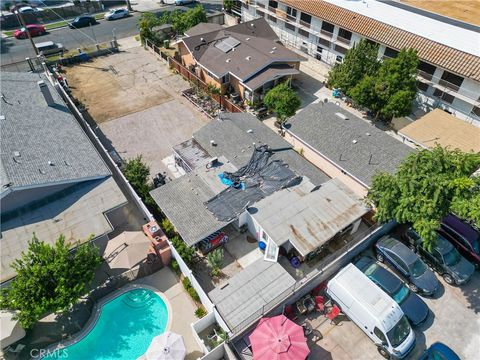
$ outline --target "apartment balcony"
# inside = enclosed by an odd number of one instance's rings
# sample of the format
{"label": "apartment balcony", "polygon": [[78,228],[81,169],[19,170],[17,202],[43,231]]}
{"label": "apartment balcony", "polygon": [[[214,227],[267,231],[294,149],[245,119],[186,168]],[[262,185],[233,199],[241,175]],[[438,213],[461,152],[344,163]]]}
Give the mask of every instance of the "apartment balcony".
{"label": "apartment balcony", "polygon": [[320,35],[324,38],[329,39],[327,40],[331,40],[333,36],[333,33],[323,29],[320,30]]}
{"label": "apartment balcony", "polygon": [[261,8],[266,8],[265,4],[260,2],[257,2],[257,6]]}
{"label": "apartment balcony", "polygon": [[285,19],[290,22],[295,23],[296,23],[297,19],[297,18],[291,15],[287,14],[286,13],[286,17]]}
{"label": "apartment balcony", "polygon": [[417,70],[417,79],[418,77],[420,81],[424,82],[426,82],[422,80],[427,80],[428,83],[432,83],[431,82],[433,78],[433,74],[431,74],[421,70]]}
{"label": "apartment balcony", "polygon": [[456,92],[458,92],[460,88],[460,86],[454,84],[442,79],[440,79],[438,83],[439,85],[452,90]]}
{"label": "apartment balcony", "polygon": [[277,8],[275,12],[275,13],[277,17],[277,18],[281,19],[286,20],[287,16],[287,13],[284,11]]}
{"label": "apartment balcony", "polygon": [[339,36],[338,35],[336,41],[337,41],[345,45],[346,45],[350,46],[351,42],[351,39],[349,39]]}
{"label": "apartment balcony", "polygon": [[300,19],[299,24],[307,29],[310,29],[311,25],[311,24],[306,22],[302,20],[301,21]]}

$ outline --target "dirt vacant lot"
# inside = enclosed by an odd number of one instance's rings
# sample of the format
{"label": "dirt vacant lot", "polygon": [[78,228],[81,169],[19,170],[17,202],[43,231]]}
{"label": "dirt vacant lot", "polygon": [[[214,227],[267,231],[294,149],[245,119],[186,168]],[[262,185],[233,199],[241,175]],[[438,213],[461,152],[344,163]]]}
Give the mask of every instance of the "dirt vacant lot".
{"label": "dirt vacant lot", "polygon": [[432,12],[476,25],[480,25],[480,2],[476,0],[406,0],[400,0],[403,2],[416,7]]}
{"label": "dirt vacant lot", "polygon": [[134,43],[132,47],[121,47],[122,51],[116,54],[98,58],[91,62],[66,69],[68,81],[74,96],[85,105],[93,119],[98,125],[99,136],[108,150],[115,149],[125,161],[140,155],[150,167],[152,176],[159,172],[170,172],[173,160],[161,161],[172,154],[172,146],[191,138],[194,132],[210,120],[196,109],[180,92],[191,86],[181,76],[171,72],[165,62],[159,60],[156,56]]}
{"label": "dirt vacant lot", "polygon": [[182,83],[179,88],[167,80],[174,76],[165,65],[156,60],[154,56],[149,54],[142,47],[135,47],[114,55],[98,58],[88,63],[66,68],[67,78],[72,89],[74,96],[86,105],[91,116],[99,123],[137,112],[164,103],[173,99],[171,91],[177,92],[182,89]]}

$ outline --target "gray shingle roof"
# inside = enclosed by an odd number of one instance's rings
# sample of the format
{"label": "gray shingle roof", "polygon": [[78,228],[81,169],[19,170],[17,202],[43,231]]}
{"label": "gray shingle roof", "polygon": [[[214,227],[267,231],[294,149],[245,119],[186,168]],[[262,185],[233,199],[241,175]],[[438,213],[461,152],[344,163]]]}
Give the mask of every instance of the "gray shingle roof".
{"label": "gray shingle roof", "polygon": [[[296,62],[305,60],[305,58],[290,50],[273,40],[269,32],[263,28],[270,27],[264,19],[257,19],[250,22],[215,31],[210,32],[184,38],[181,40],[192,54],[196,61],[219,77],[229,72],[233,74],[244,81],[246,81],[255,74],[266,66],[276,62]],[[224,52],[214,45],[229,37],[236,39],[241,43],[232,51]],[[248,28],[254,29],[258,27],[264,29],[261,31],[252,30],[252,34],[248,34]]]}
{"label": "gray shingle roof", "polygon": [[[42,186],[57,183],[66,183],[105,177],[111,174],[100,156],[59,95],[42,74],[1,72],[2,93],[3,99],[1,109],[1,165],[0,170],[2,191],[6,190],[4,186],[10,184],[9,187],[14,190],[21,187]],[[41,79],[47,84],[55,102],[55,106],[48,107],[37,83]]]}
{"label": "gray shingle roof", "polygon": [[[319,185],[329,180],[328,176],[294,151],[292,145],[279,136],[261,122],[253,115],[245,113],[222,113],[219,117],[221,121],[213,121],[203,127],[194,133],[194,137],[201,146],[213,156],[225,156],[233,164],[238,168],[244,166],[249,160],[253,151],[253,145],[268,144],[270,148],[277,149],[283,149],[283,151],[278,151],[272,156],[272,160],[280,159],[287,163],[291,169],[301,176],[307,176],[315,185]],[[210,140],[214,140],[216,145],[211,147]]]}
{"label": "gray shingle roof", "polygon": [[256,261],[229,279],[227,283],[211,291],[208,295],[230,328],[232,329],[241,324],[253,314],[284,294],[290,288],[297,282],[279,263],[264,261],[263,258]]}
{"label": "gray shingle roof", "polygon": [[223,26],[219,24],[215,23],[199,23],[186,31],[184,35],[190,36],[194,36],[202,34],[213,31],[219,30],[223,28]]}
{"label": "gray shingle roof", "polygon": [[218,178],[218,174],[228,171],[234,171],[237,169],[227,162],[226,158],[218,158],[222,165],[209,169],[202,167],[188,173],[150,192],[153,198],[157,203],[161,209],[174,225],[176,229],[183,239],[189,246],[193,245],[204,238],[227,225],[228,222],[218,221],[206,207],[204,203],[222,190],[228,187],[221,183]]}
{"label": "gray shingle roof", "polygon": [[[332,103],[317,103],[308,106],[291,119],[286,126],[288,131],[359,180],[367,186],[371,185],[373,175],[378,171],[394,173],[403,159],[414,150],[381,130]],[[341,119],[336,113],[344,114],[349,120]]]}

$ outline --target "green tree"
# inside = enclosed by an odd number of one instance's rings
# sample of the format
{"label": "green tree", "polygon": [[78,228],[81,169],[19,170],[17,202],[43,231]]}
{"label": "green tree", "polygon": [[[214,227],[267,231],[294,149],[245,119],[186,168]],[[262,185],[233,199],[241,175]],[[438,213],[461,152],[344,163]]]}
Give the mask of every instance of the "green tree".
{"label": "green tree", "polygon": [[223,8],[228,12],[230,12],[231,11],[234,4],[234,0],[224,0],[223,3]]}
{"label": "green tree", "polygon": [[442,218],[449,213],[453,212],[462,217],[480,224],[480,176],[471,176],[480,166],[480,154],[470,153],[464,153],[459,150],[449,150],[438,146],[431,150],[424,150],[410,154],[401,164],[396,174],[380,173],[374,176],[372,186],[367,196],[367,200],[377,208],[376,218],[381,221],[387,221],[393,219],[400,223],[406,223],[411,224],[424,240],[427,248],[435,244],[436,232]]}
{"label": "green tree", "polygon": [[219,248],[214,250],[207,254],[207,260],[211,267],[214,268],[220,268],[223,264],[224,257],[224,253],[223,248]]}
{"label": "green tree", "polygon": [[197,6],[184,12],[177,11],[172,14],[172,18],[171,22],[174,30],[177,34],[184,34],[187,30],[196,25],[203,22],[207,22],[207,16],[205,11],[201,5]]}
{"label": "green tree", "polygon": [[154,37],[155,37],[153,31],[152,33],[152,28],[159,25],[163,24],[161,20],[154,13],[146,12],[141,14],[139,21],[139,24],[140,36],[143,42],[145,38],[146,39],[149,39],[153,41]]}
{"label": "green tree", "polygon": [[362,40],[346,52],[343,63],[339,64],[335,64],[328,74],[328,86],[342,89],[350,97],[350,90],[362,80],[366,76],[371,76],[377,73],[380,66],[380,62],[377,58],[378,52],[378,46],[366,40]]}
{"label": "green tree", "polygon": [[123,172],[125,176],[131,185],[137,193],[142,199],[149,195],[150,186],[148,184],[150,172],[150,168],[144,163],[141,154],[135,158],[131,159],[127,161],[124,167]]}
{"label": "green tree", "polygon": [[267,92],[264,99],[264,103],[270,111],[276,112],[275,113],[279,122],[282,123],[289,117],[294,115],[300,106],[301,105],[301,101],[297,94],[290,86],[288,82],[283,82],[273,88]]}
{"label": "green tree", "polygon": [[416,81],[416,74],[418,62],[418,57],[415,50],[401,50],[396,58],[384,60],[376,74],[370,76],[366,76],[349,91],[349,94],[355,102],[362,106],[366,107],[373,111],[376,115],[390,121],[394,117],[396,117],[408,115],[411,111],[412,104],[417,92]]}
{"label": "green tree", "polygon": [[53,246],[38,240],[34,234],[32,239],[29,243],[27,252],[22,254],[20,259],[15,260],[12,266],[17,275],[7,288],[3,289],[0,299],[0,308],[20,311],[17,316],[23,328],[30,328],[44,315],[49,312],[65,311],[82,296],[87,293],[89,284],[93,281],[95,269],[99,266],[101,259],[97,248],[89,243],[79,245],[74,251],[70,251],[72,244],[65,243],[65,238],[62,234]]}

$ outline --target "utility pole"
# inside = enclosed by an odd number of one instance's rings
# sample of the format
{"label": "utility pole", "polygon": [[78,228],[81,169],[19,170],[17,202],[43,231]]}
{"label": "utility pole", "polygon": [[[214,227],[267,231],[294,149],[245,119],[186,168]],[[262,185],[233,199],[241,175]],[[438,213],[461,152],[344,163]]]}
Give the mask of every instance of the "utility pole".
{"label": "utility pole", "polygon": [[15,10],[15,15],[16,13],[17,18],[21,24],[24,29],[25,27],[25,31],[32,46],[36,55],[38,56],[39,54],[39,52],[33,41],[30,33],[28,30],[23,18],[22,14],[17,10]]}

